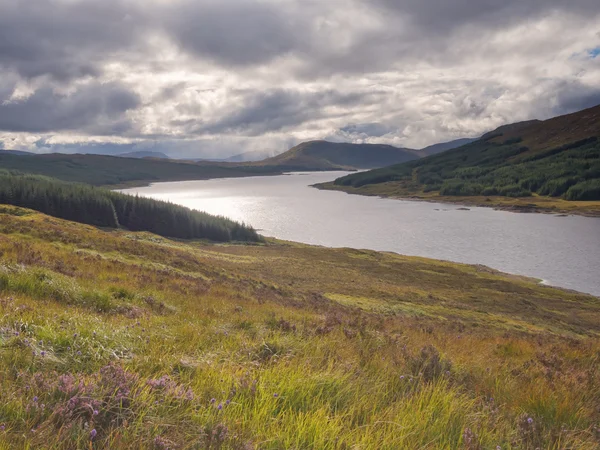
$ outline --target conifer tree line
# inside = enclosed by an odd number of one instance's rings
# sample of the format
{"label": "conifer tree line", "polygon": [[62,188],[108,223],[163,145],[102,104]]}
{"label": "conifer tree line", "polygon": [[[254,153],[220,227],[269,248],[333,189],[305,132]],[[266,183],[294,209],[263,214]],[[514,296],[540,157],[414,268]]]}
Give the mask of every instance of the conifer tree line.
{"label": "conifer tree line", "polygon": [[0,170],[0,204],[8,204],[32,209],[56,217],[96,226],[116,228],[121,227],[134,231],[146,231],[167,237],[187,239],[208,239],[222,242],[235,241],[260,241],[261,237],[250,227],[228,219],[193,210],[167,202],[123,194],[83,184],[65,182],[41,176],[15,174]]}

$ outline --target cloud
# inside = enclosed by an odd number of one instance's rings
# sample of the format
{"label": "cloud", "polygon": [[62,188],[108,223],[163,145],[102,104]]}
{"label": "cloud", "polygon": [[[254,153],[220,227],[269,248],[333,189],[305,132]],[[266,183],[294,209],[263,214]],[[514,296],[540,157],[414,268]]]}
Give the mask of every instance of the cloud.
{"label": "cloud", "polygon": [[74,92],[67,94],[61,94],[48,87],[44,87],[35,91],[32,95],[24,99],[6,100],[0,105],[0,130],[16,132],[38,133],[64,131],[85,131],[91,134],[105,135],[127,133],[133,126],[125,113],[139,106],[141,101],[139,96],[117,82],[103,84],[92,82],[77,87]]}
{"label": "cloud", "polygon": [[109,153],[111,145],[147,146],[175,155],[216,157],[259,149],[278,150],[303,140],[325,138],[354,142],[373,142],[418,148],[437,142],[481,134],[504,123],[559,114],[600,103],[600,59],[593,56],[600,45],[600,11],[595,0],[505,0],[340,0],[333,2],[310,0],[31,0],[0,0],[0,140],[7,146],[38,151],[90,149]]}
{"label": "cloud", "polygon": [[0,66],[15,71],[25,78],[48,76],[63,81],[86,76],[97,77],[103,72],[103,64],[114,57],[118,57],[120,50],[130,48],[140,37],[140,9],[125,0],[109,0],[98,2],[91,0],[66,1],[62,0],[32,0],[28,1],[0,0]]}

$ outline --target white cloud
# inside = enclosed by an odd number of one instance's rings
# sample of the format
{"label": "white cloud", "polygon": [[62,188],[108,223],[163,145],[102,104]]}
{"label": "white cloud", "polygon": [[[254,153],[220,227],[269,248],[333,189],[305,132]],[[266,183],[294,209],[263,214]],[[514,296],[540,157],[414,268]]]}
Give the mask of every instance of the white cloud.
{"label": "white cloud", "polygon": [[346,141],[381,143],[417,148],[445,140],[478,135],[505,123],[560,114],[600,103],[600,58],[590,58],[590,50],[600,47],[600,8],[593,1],[575,0],[570,3],[536,0],[496,2],[473,0],[409,0],[395,3],[390,0],[282,1],[235,0],[224,2],[211,0],[135,1],[113,0],[97,1],[0,0],[0,139],[6,148],[71,151],[90,142],[149,146],[179,157],[225,156],[249,150],[282,150],[302,140],[324,138]]}

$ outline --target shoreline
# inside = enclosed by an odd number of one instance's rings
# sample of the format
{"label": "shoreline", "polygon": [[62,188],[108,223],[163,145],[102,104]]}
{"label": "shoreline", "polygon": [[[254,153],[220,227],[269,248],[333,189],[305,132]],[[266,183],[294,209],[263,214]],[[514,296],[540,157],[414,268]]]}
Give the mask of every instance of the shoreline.
{"label": "shoreline", "polygon": [[[482,207],[491,208],[495,210],[519,213],[533,213],[554,215],[558,217],[571,215],[594,218],[600,218],[600,202],[593,202],[588,206],[586,205],[579,208],[577,204],[572,205],[574,208],[564,208],[553,206],[546,206],[535,203],[536,197],[519,198],[499,197],[487,197],[483,199],[480,197],[464,197],[430,196],[426,197],[417,195],[397,195],[374,192],[362,191],[358,188],[343,186],[337,186],[331,182],[319,183],[310,186],[320,190],[338,191],[344,192],[350,195],[359,195],[397,200],[447,204],[453,204],[459,206]],[[548,197],[548,201],[556,202],[562,200],[556,200]],[[597,207],[597,209],[581,209],[587,207]]]}

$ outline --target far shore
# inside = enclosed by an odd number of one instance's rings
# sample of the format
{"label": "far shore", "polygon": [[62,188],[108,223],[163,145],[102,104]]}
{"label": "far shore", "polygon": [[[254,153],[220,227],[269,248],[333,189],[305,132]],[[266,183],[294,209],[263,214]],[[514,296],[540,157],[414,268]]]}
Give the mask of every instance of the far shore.
{"label": "far shore", "polygon": [[569,201],[553,198],[536,196],[516,198],[493,196],[488,197],[482,196],[466,197],[442,196],[436,193],[419,193],[415,194],[409,193],[404,194],[391,192],[389,193],[381,192],[381,188],[377,185],[366,186],[359,188],[336,185],[332,182],[313,184],[316,189],[325,190],[335,190],[357,195],[372,196],[399,200],[454,204],[464,206],[493,208],[499,210],[522,213],[537,213],[559,215],[575,215],[589,217],[600,217],[600,201]]}

